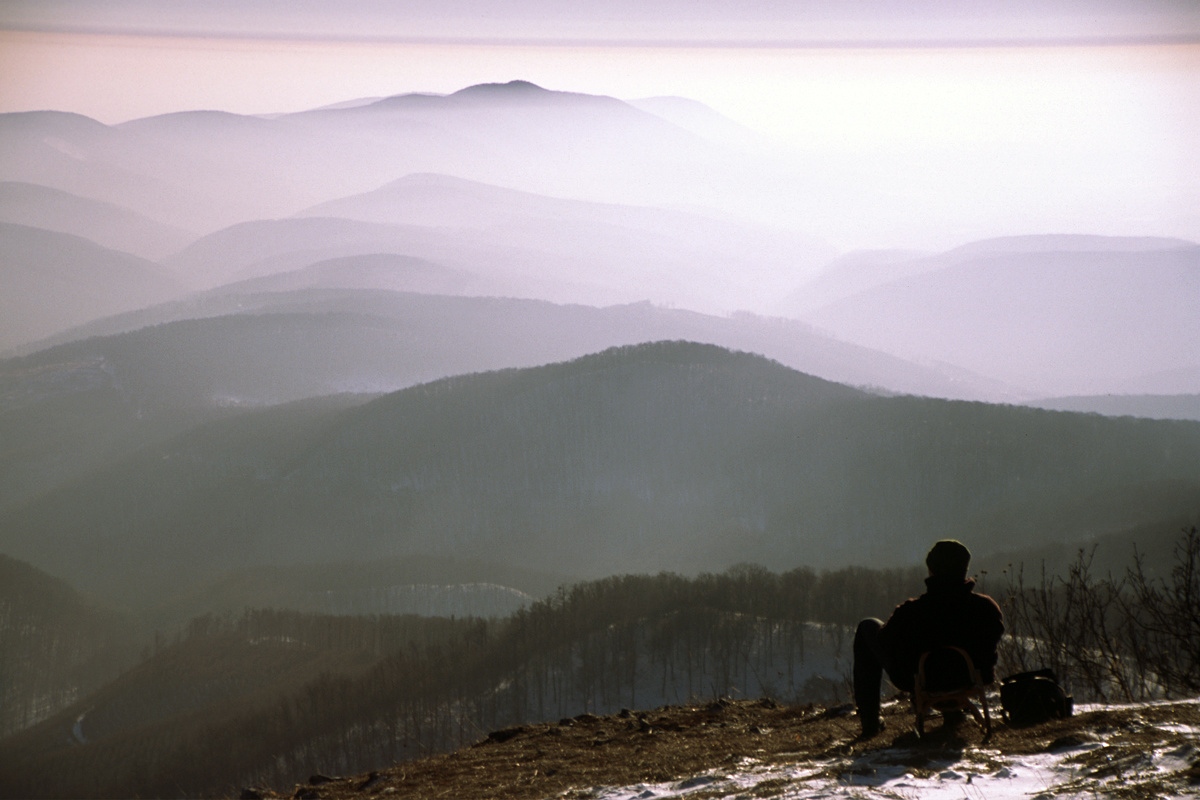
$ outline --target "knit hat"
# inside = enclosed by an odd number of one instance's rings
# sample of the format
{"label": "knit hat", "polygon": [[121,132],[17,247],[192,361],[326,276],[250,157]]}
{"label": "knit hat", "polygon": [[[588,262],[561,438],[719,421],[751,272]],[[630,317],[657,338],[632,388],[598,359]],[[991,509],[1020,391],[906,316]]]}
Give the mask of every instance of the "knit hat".
{"label": "knit hat", "polygon": [[933,545],[926,557],[926,564],[931,575],[961,578],[965,578],[970,559],[970,552],[962,543],[956,540],[940,540]]}

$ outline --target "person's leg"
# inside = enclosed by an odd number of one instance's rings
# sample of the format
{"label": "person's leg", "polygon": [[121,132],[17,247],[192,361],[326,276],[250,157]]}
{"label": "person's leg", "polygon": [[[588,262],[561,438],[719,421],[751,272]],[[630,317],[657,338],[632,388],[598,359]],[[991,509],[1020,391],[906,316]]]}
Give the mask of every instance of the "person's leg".
{"label": "person's leg", "polygon": [[854,693],[856,707],[864,735],[871,736],[880,731],[880,697],[883,667],[885,660],[878,641],[878,634],[883,625],[881,619],[869,618],[861,621],[857,627],[853,647],[854,664],[853,669]]}

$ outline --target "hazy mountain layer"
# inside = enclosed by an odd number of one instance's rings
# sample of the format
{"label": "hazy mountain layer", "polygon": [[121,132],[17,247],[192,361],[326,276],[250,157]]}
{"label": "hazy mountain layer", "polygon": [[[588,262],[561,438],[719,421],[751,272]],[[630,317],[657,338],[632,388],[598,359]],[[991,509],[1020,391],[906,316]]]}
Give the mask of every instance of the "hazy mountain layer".
{"label": "hazy mountain layer", "polygon": [[3,549],[92,588],[147,598],[233,566],[418,554],[460,554],[587,576],[633,571],[718,569],[747,559],[777,566],[916,562],[932,537],[948,535],[1013,547],[1091,537],[1159,520],[1200,515],[1200,427],[1194,423],[1119,419],[924,399],[875,397],[786,369],[779,364],[706,346],[678,343],[619,349],[555,366],[450,379],[395,393],[360,407],[340,410],[313,403],[249,413],[193,430],[2,516]]}
{"label": "hazy mountain layer", "polygon": [[335,261],[340,262],[340,282],[359,287],[377,273],[380,258],[409,259],[429,263],[431,269],[456,278],[449,286],[460,294],[527,297],[576,301],[585,297],[600,303],[647,296],[635,286],[619,288],[614,276],[604,271],[588,275],[583,255],[560,255],[506,244],[498,234],[414,226],[388,225],[335,218],[307,218],[246,222],[204,237],[164,262],[199,287],[210,288],[280,275]]}
{"label": "hazy mountain layer", "polygon": [[[676,99],[630,104],[608,97],[555,92],[518,81],[472,87],[450,95],[404,95],[267,118],[203,111],[168,114],[109,127],[81,116],[54,112],[0,115],[0,179],[38,194],[22,214],[43,206],[46,226],[82,201],[79,230],[96,230],[115,205],[143,218],[114,225],[110,240],[142,253],[162,252],[145,226],[162,223],[208,235],[164,260],[201,289],[294,272],[280,287],[345,285],[599,305],[641,301],[718,313],[737,310],[798,315],[845,340],[993,383],[992,399],[1100,393],[1176,394],[1200,392],[1200,366],[1190,354],[1197,336],[1195,246],[1174,239],[1037,236],[986,240],[927,258],[899,252],[847,255],[814,281],[808,279],[833,252],[812,234],[833,238],[845,219],[871,215],[860,206],[877,182],[869,164],[844,164],[821,153],[786,165],[710,110]],[[38,315],[39,332],[60,334],[65,326],[52,313]]]}
{"label": "hazy mountain layer", "polygon": [[[129,209],[153,220],[202,233],[298,213],[327,215],[330,202],[353,218],[421,224],[423,231],[393,232],[366,249],[361,236],[343,231],[290,229],[280,235],[296,241],[283,252],[220,249],[189,272],[202,287],[306,266],[321,259],[384,253],[419,257],[481,277],[470,292],[602,304],[646,299],[707,310],[763,309],[785,288],[801,280],[834,252],[810,234],[785,234],[748,221],[747,203],[769,211],[774,223],[804,229],[803,218],[784,215],[772,198],[783,185],[779,168],[614,98],[547,91],[526,83],[475,86],[448,96],[408,95],[266,119],[209,111],[182,112],[110,126],[76,115],[48,112],[0,115],[0,180],[38,185],[42,192],[68,193]],[[161,245],[139,224],[112,234],[134,252],[161,254]],[[703,128],[716,131],[720,116],[691,105],[689,116],[708,118]],[[95,228],[98,212],[85,221]]]}
{"label": "hazy mountain layer", "polygon": [[1052,253],[1151,253],[1195,247],[1195,242],[1171,238],[1149,237],[1071,235],[1028,235],[995,238],[971,242],[941,253],[927,253],[910,250],[865,250],[846,253],[826,265],[817,276],[789,293],[779,307],[780,312],[793,316],[800,316],[854,295],[902,280],[970,262],[983,256],[1016,256]]}
{"label": "hazy mountain layer", "polygon": [[[1200,246],[1168,240],[1106,240],[1093,237],[1036,237],[1026,240],[981,243],[927,260],[889,264],[885,270],[899,276],[802,314],[802,318],[842,339],[913,359],[943,361],[1041,394],[1194,393],[1200,386],[1185,381],[1195,376],[1198,363],[1194,342],[1200,341],[1200,319],[1195,312],[1200,290]],[[1176,385],[1167,385],[1164,376],[1174,370],[1178,377]]]}
{"label": "hazy mountain layer", "polygon": [[[716,317],[639,303],[601,308],[512,299],[452,297],[382,291],[305,289],[296,291],[216,292],[91,325],[71,333],[70,341],[0,365],[0,375],[103,357],[134,395],[158,403],[164,394],[185,405],[208,405],[216,401],[265,404],[345,391],[390,391],[435,378],[500,368],[533,366],[576,357],[612,346],[666,339],[686,339],[764,354],[796,369],[845,384],[879,387],[886,391],[972,398],[1000,395],[1004,390],[977,377],[935,370],[825,337],[800,322],[743,315]],[[363,267],[386,263],[390,280],[440,280],[444,274],[421,265],[380,257],[354,260],[350,267],[361,279]],[[290,286],[342,272],[343,262],[331,262],[309,270],[243,284],[237,288]]]}
{"label": "hazy mountain layer", "polygon": [[103,124],[82,115],[49,111],[0,114],[0,179],[39,185],[127,208],[160,223],[185,230],[206,231],[244,219],[269,215],[264,203],[279,213],[276,185],[251,162],[221,163],[207,161],[178,142],[160,141]]}
{"label": "hazy mountain layer", "polygon": [[156,259],[178,250],[196,238],[196,234],[163,225],[128,209],[42,186],[16,182],[2,182],[0,186],[0,221],[18,224],[75,235],[112,249],[126,252],[148,259]]}
{"label": "hazy mountain layer", "polygon": [[[214,296],[230,296],[273,292],[278,293],[307,289],[373,289],[387,291],[445,295],[465,295],[472,286],[478,293],[483,287],[481,279],[476,275],[411,256],[392,253],[376,253],[331,258],[315,262],[301,268],[223,285],[213,292]],[[198,303],[203,301],[197,296],[191,302]]]}
{"label": "hazy mountain layer", "polygon": [[464,278],[455,287],[455,294],[518,296],[595,305],[646,300],[712,312],[769,307],[780,294],[833,255],[833,249],[821,242],[772,229],[703,215],[644,207],[563,200],[435,175],[411,175],[368,194],[323,203],[297,215],[298,219],[249,221],[204,237],[165,262],[199,286],[212,287],[229,281],[274,275],[329,259],[386,254],[417,258],[447,267]]}
{"label": "hazy mountain layer", "polygon": [[1054,410],[1104,414],[1108,416],[1127,416],[1160,419],[1178,419],[1200,421],[1200,395],[1128,395],[1108,394],[1110,395],[1048,398],[1028,403],[1032,406]]}
{"label": "hazy mountain layer", "polygon": [[103,317],[163,302],[183,295],[183,288],[173,275],[159,265],[128,254],[108,249],[80,237],[26,226],[0,222],[0,327],[0,351],[36,340],[70,327]]}
{"label": "hazy mountain layer", "polygon": [[543,253],[555,259],[538,272],[585,288],[574,297],[547,297],[585,302],[597,296],[672,303],[696,310],[729,310],[767,307],[800,276],[807,275],[834,255],[830,245],[783,231],[699,214],[644,207],[563,200],[437,175],[412,175],[369,193],[324,203],[297,215],[305,217],[337,217],[384,224],[418,225],[445,229],[458,240],[468,236],[495,249],[497,254],[471,268],[488,275],[499,255],[508,252]]}
{"label": "hazy mountain layer", "polygon": [[548,195],[638,204],[770,209],[771,200],[757,195],[778,184],[778,170],[615,98],[548,91],[524,82],[472,87],[448,96],[403,95],[349,107],[327,108],[266,119],[211,111],[174,113],[108,127],[82,116],[50,112],[0,115],[0,179],[34,183],[125,206],[153,218],[188,230],[209,231],[244,220],[280,216],[329,200],[371,190],[411,173],[442,173]]}
{"label": "hazy mountain layer", "polygon": [[[640,304],[602,309],[496,298],[458,298],[376,291],[305,291],[243,293],[223,291],[88,326],[93,331],[140,329],[58,345],[23,358],[0,361],[0,438],[10,446],[0,449],[0,509],[21,502],[154,441],[183,432],[204,420],[270,404],[341,392],[386,392],[453,375],[562,361],[609,347],[662,339],[686,339],[768,354],[790,367],[842,382],[917,393],[971,397],[988,396],[994,390],[969,376],[963,380],[816,335],[801,323],[750,317],[720,318]],[[348,267],[357,276],[392,281],[439,281],[446,275],[421,263],[381,257],[365,259],[379,269],[368,274],[361,259]],[[345,274],[341,263],[336,262],[245,285],[295,285]]]}

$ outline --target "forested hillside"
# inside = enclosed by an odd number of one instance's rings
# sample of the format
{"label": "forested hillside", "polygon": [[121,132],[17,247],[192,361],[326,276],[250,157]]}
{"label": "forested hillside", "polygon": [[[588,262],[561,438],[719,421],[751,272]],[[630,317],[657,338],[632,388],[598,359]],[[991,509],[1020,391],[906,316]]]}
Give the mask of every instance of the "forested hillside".
{"label": "forested hillside", "polygon": [[0,517],[4,549],[89,588],[142,601],[236,566],[470,552],[481,559],[588,577],[638,570],[718,570],[744,560],[785,567],[916,562],[934,537],[953,536],[1010,548],[1087,539],[1140,525],[1200,515],[1200,426],[1193,422],[1123,419],[910,397],[876,397],[796,372],[760,357],[687,343],[662,343],[611,350],[563,364],[466,376],[429,383],[347,409],[312,402],[257,411],[209,423]]}
{"label": "forested hillside", "polygon": [[746,316],[722,318],[640,304],[599,309],[508,298],[462,298],[365,289],[284,289],[277,285],[272,292],[230,288],[110,319],[72,332],[77,339],[49,346],[29,355],[0,361],[0,439],[12,444],[0,450],[0,510],[51,490],[103,464],[115,462],[154,441],[181,433],[208,419],[231,416],[242,410],[338,393],[385,393],[450,376],[513,367],[528,367],[571,359],[609,347],[662,339],[684,339],[766,354],[795,369],[844,383],[955,397],[979,397],[981,388],[973,381],[955,381],[932,370],[821,336],[800,323]]}
{"label": "forested hillside", "polygon": [[0,738],[34,724],[61,708],[77,701],[115,676],[120,668],[133,662],[137,634],[133,621],[84,601],[70,586],[20,561],[0,554]]}
{"label": "forested hillside", "polygon": [[328,263],[316,265],[337,278],[324,285],[304,286],[307,269],[255,282],[241,283],[86,325],[42,342],[37,352],[1,365],[4,370],[40,367],[64,361],[103,358],[135,388],[172,381],[182,390],[200,386],[209,390],[191,402],[222,396],[258,403],[278,402],[341,390],[394,390],[438,378],[499,368],[536,366],[575,358],[611,347],[661,340],[687,340],[763,354],[800,371],[844,383],[885,387],[890,391],[972,399],[994,396],[996,390],[985,379],[934,366],[924,366],[832,339],[801,322],[743,314],[725,318],[641,302],[600,308],[507,297],[454,297],[375,287],[375,269],[338,270]]}
{"label": "forested hillside", "polygon": [[0,510],[16,506],[121,459],[154,442],[169,439],[205,421],[234,414],[238,409],[189,402],[172,406],[162,402],[162,397],[180,394],[149,381],[150,387],[138,386],[137,378],[118,372],[119,365],[98,354],[26,363],[7,361],[0,369],[0,437],[6,445],[0,449]]}
{"label": "forested hillside", "polygon": [[843,695],[849,643],[847,624],[866,614],[884,613],[898,598],[921,591],[917,569],[877,571],[853,569],[818,574],[805,568],[778,575],[759,568],[741,568],[691,579],[672,574],[614,577],[565,589],[508,619],[495,621],[406,617],[335,617],[271,611],[247,611],[235,616],[196,618],[176,641],[160,641],[149,658],[110,684],[38,726],[0,741],[0,762],[18,767],[0,771],[0,797],[233,796],[243,784],[288,785],[311,774],[362,770],[460,746],[507,725],[722,695],[829,700]]}

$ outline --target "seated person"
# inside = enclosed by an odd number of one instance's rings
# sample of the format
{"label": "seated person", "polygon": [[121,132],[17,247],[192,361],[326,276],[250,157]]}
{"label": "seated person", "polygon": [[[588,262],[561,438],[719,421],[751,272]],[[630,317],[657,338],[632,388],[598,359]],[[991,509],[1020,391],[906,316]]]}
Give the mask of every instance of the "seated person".
{"label": "seated person", "polygon": [[863,620],[857,627],[853,648],[854,658],[853,674],[855,701],[864,737],[875,736],[880,730],[880,696],[882,672],[885,668],[891,681],[900,690],[912,692],[920,654],[940,646],[955,645],[969,653],[985,684],[993,681],[999,641],[1004,630],[1001,609],[991,597],[973,592],[975,581],[966,578],[971,552],[956,540],[941,540],[932,547],[925,559],[929,574],[926,580],[927,592],[918,598],[907,600],[896,608],[886,623],[872,618]]}

